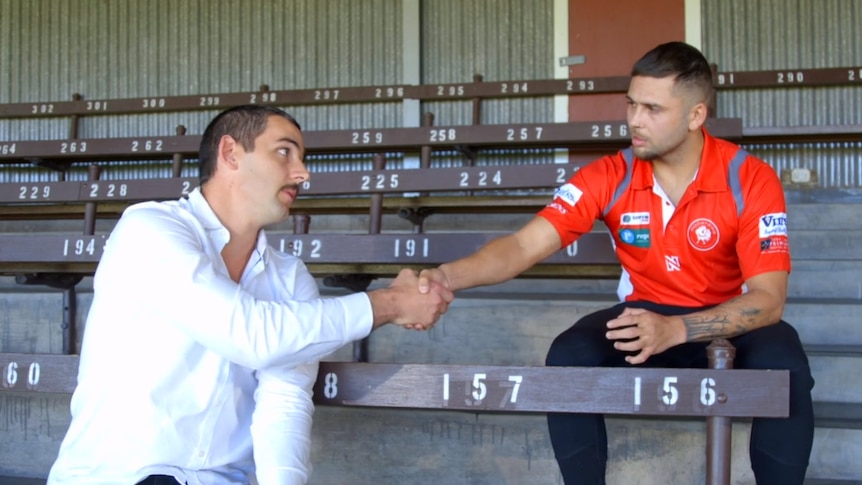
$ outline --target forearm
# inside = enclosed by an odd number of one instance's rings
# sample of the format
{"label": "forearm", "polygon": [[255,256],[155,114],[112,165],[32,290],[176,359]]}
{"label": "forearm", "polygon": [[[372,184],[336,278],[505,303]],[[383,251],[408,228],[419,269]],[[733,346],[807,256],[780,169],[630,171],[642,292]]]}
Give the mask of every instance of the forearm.
{"label": "forearm", "polygon": [[524,262],[518,256],[523,253],[517,239],[512,234],[492,241],[478,251],[466,257],[440,266],[440,270],[444,273],[450,289],[454,291],[505,282],[517,276],[531,266],[532,262]]}
{"label": "forearm", "polygon": [[763,290],[753,290],[748,292],[711,309],[681,316],[685,329],[687,342],[706,341],[717,338],[729,338],[744,334],[758,328],[776,323],[780,320],[783,310],[784,302],[782,298]]}

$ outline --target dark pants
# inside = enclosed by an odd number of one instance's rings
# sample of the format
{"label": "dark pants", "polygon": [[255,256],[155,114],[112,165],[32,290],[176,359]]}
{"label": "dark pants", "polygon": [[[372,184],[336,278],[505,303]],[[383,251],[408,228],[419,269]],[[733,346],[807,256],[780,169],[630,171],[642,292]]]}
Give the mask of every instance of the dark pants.
{"label": "dark pants", "polygon": [[[728,340],[737,348],[733,368],[748,369],[786,369],[790,371],[790,418],[753,418],[749,448],[752,467],[758,485],[794,485],[803,484],[813,440],[814,423],[811,390],[814,384],[807,359],[795,328],[783,321]],[[607,435],[603,416],[599,414],[576,414],[548,413],[549,435],[566,485],[581,484],[604,484],[607,458]],[[625,307],[643,308],[664,315],[686,314],[700,309],[674,307],[646,302],[627,302],[586,316],[558,336],[551,345],[546,362],[546,366],[580,366],[629,367],[624,358],[628,353],[613,349],[613,342],[606,339],[606,323],[620,314]],[[708,364],[706,348],[709,342],[683,344],[651,357],[641,367],[659,367],[706,368]]]}
{"label": "dark pants", "polygon": [[151,475],[139,482],[135,485],[182,485],[174,477],[166,475]]}

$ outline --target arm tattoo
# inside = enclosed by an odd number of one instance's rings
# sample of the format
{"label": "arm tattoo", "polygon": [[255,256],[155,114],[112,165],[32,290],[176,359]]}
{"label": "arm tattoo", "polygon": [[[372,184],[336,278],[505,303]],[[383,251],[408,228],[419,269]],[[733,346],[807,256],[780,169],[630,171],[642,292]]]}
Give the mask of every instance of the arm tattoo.
{"label": "arm tattoo", "polygon": [[732,337],[746,333],[752,328],[762,310],[755,308],[741,308],[737,318],[732,318],[727,312],[717,313],[709,313],[705,315],[687,315],[682,317],[687,333],[687,341],[703,341],[718,337]]}

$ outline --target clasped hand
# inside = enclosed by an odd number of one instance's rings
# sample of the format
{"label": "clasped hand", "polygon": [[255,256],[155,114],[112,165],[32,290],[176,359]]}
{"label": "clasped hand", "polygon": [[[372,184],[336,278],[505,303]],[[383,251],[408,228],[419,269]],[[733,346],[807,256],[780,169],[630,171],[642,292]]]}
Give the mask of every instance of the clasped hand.
{"label": "clasped hand", "polygon": [[429,282],[426,291],[420,291],[419,278],[413,270],[407,269],[402,269],[399,274],[392,282],[389,288],[395,292],[401,304],[400,315],[394,319],[392,323],[417,330],[426,330],[432,328],[437,321],[447,310],[454,297],[453,292],[438,282]]}

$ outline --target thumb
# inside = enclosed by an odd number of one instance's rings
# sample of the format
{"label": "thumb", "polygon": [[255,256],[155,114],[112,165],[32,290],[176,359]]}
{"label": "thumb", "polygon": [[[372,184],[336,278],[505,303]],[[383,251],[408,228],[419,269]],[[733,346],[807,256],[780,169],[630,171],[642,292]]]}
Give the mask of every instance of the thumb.
{"label": "thumb", "polygon": [[631,315],[635,315],[642,314],[646,312],[646,310],[638,308],[636,308],[626,307],[620,315],[620,317]]}
{"label": "thumb", "polygon": [[418,289],[420,293],[424,294],[428,293],[430,289],[430,285],[429,280],[424,270],[419,275],[418,285]]}

